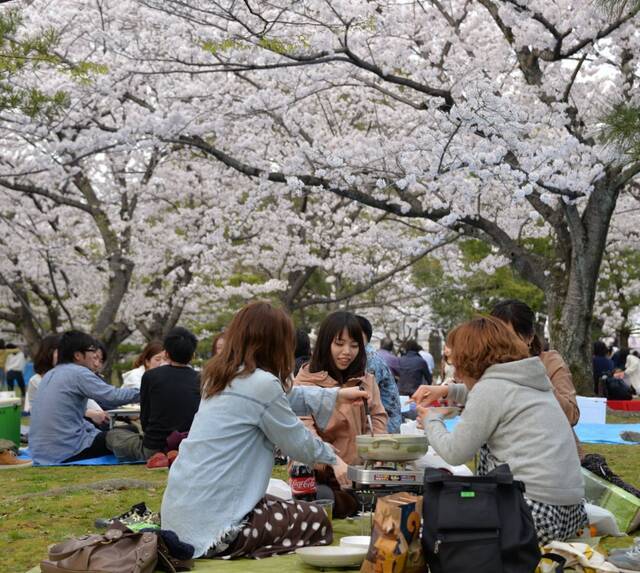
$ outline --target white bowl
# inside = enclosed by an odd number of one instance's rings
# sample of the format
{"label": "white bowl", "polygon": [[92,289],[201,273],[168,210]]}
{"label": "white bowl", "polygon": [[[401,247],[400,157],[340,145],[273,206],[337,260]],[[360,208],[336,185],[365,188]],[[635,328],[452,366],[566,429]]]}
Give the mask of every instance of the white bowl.
{"label": "white bowl", "polygon": [[340,546],[349,547],[353,547],[361,549],[368,550],[370,544],[371,536],[347,536],[340,539]]}
{"label": "white bowl", "polygon": [[368,550],[356,547],[333,546],[320,547],[303,547],[296,550],[296,554],[307,564],[317,567],[359,567],[366,556]]}

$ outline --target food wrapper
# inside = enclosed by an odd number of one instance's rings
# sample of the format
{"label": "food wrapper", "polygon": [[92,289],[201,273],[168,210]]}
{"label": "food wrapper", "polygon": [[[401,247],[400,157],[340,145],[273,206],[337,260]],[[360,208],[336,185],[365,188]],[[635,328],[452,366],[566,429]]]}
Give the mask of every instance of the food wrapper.
{"label": "food wrapper", "polygon": [[360,569],[361,573],[422,573],[427,569],[422,552],[420,533],[422,506],[422,497],[412,494],[402,492],[379,498],[377,502],[375,511],[370,544],[367,555]]}

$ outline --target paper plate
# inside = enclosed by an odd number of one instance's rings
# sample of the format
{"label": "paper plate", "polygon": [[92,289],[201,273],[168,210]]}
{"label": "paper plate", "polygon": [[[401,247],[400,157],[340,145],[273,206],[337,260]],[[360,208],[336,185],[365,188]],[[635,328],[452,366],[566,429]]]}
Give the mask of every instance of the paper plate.
{"label": "paper plate", "polygon": [[366,556],[368,550],[356,547],[334,546],[327,547],[305,547],[296,550],[296,554],[307,564],[317,567],[359,567]]}
{"label": "paper plate", "polygon": [[340,539],[340,546],[347,547],[352,547],[360,549],[368,550],[370,544],[371,536],[345,536]]}

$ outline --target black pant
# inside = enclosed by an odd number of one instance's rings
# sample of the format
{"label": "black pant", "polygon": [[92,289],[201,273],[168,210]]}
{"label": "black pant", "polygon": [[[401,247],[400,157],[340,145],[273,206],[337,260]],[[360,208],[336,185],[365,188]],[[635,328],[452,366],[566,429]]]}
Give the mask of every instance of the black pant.
{"label": "black pant", "polygon": [[65,460],[64,463],[88,459],[100,457],[112,454],[111,450],[108,449],[106,443],[106,432],[101,432],[96,435],[92,444],[77,454]]}
{"label": "black pant", "polygon": [[25,397],[26,393],[25,383],[22,372],[14,370],[9,370],[7,373],[7,384],[10,391],[13,391],[14,387],[14,383],[18,382],[17,383],[19,387],[23,397]]}

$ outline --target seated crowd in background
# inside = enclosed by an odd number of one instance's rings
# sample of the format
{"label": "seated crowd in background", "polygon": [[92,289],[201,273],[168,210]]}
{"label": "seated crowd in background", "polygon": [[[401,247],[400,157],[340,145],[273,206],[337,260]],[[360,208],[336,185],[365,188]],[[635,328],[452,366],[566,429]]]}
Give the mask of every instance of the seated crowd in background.
{"label": "seated crowd in background", "polygon": [[593,345],[593,355],[592,364],[594,387],[594,393],[615,400],[629,400],[633,394],[640,395],[640,355],[637,350],[632,350],[628,348],[621,348],[613,352],[613,348],[608,347],[602,340],[596,340]]}
{"label": "seated crowd in background", "polygon": [[[34,361],[36,373],[30,382],[28,401],[31,412],[29,446],[35,464],[53,464],[97,457],[114,453],[120,460],[143,461],[155,454],[168,450],[166,439],[172,432],[187,433],[199,404],[199,386],[198,375],[189,365],[195,351],[197,340],[187,329],[175,328],[166,337],[163,348],[159,342],[150,342],[136,362],[145,369],[140,388],[135,387],[135,379],[128,387],[116,388],[108,384],[98,375],[106,359],[106,350],[90,335],[77,331],[69,331],[60,336],[54,335],[44,338]],[[109,429],[109,416],[106,410],[127,404],[141,402],[140,421],[143,433],[133,424]]]}

